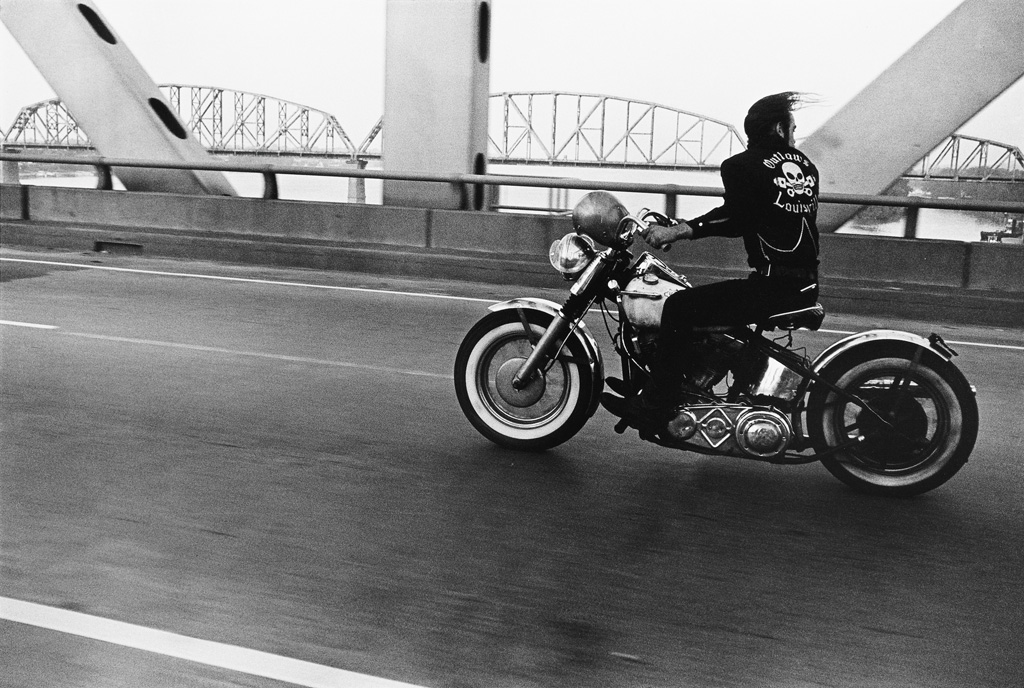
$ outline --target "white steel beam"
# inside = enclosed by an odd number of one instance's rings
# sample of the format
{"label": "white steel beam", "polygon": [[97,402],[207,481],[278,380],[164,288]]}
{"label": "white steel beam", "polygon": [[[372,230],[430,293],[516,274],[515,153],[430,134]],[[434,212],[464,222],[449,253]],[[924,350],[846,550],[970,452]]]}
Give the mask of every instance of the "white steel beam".
{"label": "white steel beam", "polygon": [[[1024,3],[1019,0],[966,0],[876,79],[799,146],[814,161],[821,175],[822,193],[879,194],[949,136],[1024,75]],[[834,231],[859,210],[856,206],[826,205],[819,210],[819,227],[824,231]]]}
{"label": "white steel beam", "polygon": [[[104,157],[165,160],[169,162],[197,162],[210,160],[208,153],[182,124],[157,87],[131,52],[90,0],[0,0],[0,19],[63,102],[98,152]],[[234,190],[221,172],[132,168],[118,168],[114,172],[128,190],[205,194],[235,195]]]}

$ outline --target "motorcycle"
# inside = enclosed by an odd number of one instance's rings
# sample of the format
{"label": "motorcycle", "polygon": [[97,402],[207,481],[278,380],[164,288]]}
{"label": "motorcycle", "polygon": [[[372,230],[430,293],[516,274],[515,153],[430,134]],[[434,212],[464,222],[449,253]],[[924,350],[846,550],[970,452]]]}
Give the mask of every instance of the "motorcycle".
{"label": "motorcycle", "polygon": [[[976,441],[979,419],[974,389],[951,360],[957,354],[936,334],[925,337],[894,330],[869,330],[840,339],[811,360],[793,345],[793,331],[819,329],[825,314],[820,305],[778,314],[748,326],[704,328],[687,364],[689,396],[664,421],[619,420],[614,428],[620,435],[633,426],[643,441],[703,454],[788,464],[819,462],[835,477],[859,491],[894,496],[913,496],[945,484],[966,462]],[[536,452],[555,447],[577,434],[595,413],[605,386],[602,352],[583,318],[597,305],[621,362],[622,378],[608,384],[625,396],[638,393],[649,378],[665,298],[692,284],[647,250],[633,256],[634,239],[653,223],[671,223],[664,215],[645,209],[632,216],[609,192],[588,193],[573,210],[574,231],[551,244],[550,264],[572,284],[563,305],[539,298],[518,298],[496,304],[466,335],[456,355],[454,380],[459,404],[472,425],[485,437],[501,446]]]}

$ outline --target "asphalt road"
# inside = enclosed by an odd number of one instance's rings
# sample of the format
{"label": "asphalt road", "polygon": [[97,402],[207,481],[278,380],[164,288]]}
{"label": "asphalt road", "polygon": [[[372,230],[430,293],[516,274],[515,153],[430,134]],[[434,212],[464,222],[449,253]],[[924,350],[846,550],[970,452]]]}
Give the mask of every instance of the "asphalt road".
{"label": "asphalt road", "polygon": [[[285,682],[248,673],[11,620],[12,600],[41,605],[95,627],[106,619],[172,633],[420,686],[888,686],[913,687],[1016,686],[1024,683],[1024,546],[1024,429],[1024,332],[830,316],[824,332],[799,336],[812,354],[847,332],[882,325],[962,341],[958,363],[978,389],[982,432],[972,460],[948,485],[911,501],[867,497],[849,490],[819,466],[784,467],[670,451],[616,434],[602,409],[574,440],[543,454],[518,454],[490,445],[465,420],[454,397],[451,370],[459,340],[492,301],[527,294],[514,288],[106,256],[2,252],[0,258],[0,321],[0,350],[0,686],[284,686]],[[72,268],[11,259],[80,263]],[[150,271],[234,278],[199,279]]]}

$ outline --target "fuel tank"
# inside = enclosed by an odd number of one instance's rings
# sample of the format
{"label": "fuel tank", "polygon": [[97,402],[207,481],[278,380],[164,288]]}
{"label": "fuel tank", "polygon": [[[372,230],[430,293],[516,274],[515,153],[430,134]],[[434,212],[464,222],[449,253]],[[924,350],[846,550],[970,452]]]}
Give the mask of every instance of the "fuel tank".
{"label": "fuel tank", "polygon": [[665,301],[670,295],[685,288],[653,273],[649,272],[631,280],[619,294],[624,312],[628,320],[638,329],[656,329],[660,328]]}

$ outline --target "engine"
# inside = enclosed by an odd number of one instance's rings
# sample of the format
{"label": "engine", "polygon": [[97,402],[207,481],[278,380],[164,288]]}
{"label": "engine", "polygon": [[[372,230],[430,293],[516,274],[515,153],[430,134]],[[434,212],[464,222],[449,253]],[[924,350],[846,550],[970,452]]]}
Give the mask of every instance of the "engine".
{"label": "engine", "polygon": [[702,389],[711,389],[721,381],[736,362],[738,356],[744,347],[743,343],[731,335],[725,334],[711,334],[693,343],[690,353],[687,376],[694,385]]}
{"label": "engine", "polygon": [[691,405],[680,409],[667,425],[666,434],[673,440],[722,453],[761,459],[770,459],[782,455],[788,448],[793,438],[793,427],[788,417],[774,408],[768,407],[731,404],[708,404],[704,405]]}

